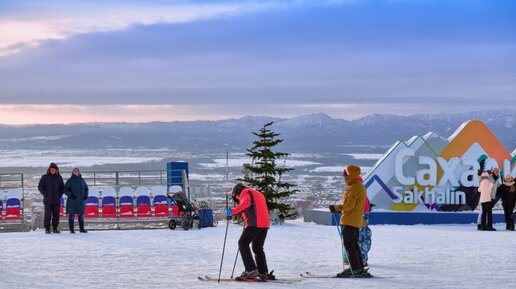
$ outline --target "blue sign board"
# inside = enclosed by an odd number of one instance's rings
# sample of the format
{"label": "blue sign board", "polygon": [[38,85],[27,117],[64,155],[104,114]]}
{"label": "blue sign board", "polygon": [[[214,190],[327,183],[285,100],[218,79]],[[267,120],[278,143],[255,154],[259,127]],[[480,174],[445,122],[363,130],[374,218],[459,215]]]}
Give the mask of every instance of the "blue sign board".
{"label": "blue sign board", "polygon": [[176,185],[177,185],[184,189],[183,171],[187,172],[186,173],[187,178],[188,176],[188,162],[168,162],[167,165],[167,192],[171,186]]}

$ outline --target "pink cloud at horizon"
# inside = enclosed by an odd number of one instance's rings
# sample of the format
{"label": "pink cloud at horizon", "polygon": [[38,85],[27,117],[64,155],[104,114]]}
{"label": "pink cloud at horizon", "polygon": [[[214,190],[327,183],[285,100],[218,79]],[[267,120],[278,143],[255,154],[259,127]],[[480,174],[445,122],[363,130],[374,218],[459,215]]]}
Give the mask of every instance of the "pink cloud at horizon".
{"label": "pink cloud at horizon", "polygon": [[59,105],[47,105],[32,104],[28,105],[0,105],[0,124],[15,125],[38,124],[63,124],[78,123],[101,122],[142,122],[165,121],[217,120],[231,117],[220,115],[209,115],[205,113],[201,115],[197,115],[192,111],[193,107],[177,105],[75,105],[71,104]]}

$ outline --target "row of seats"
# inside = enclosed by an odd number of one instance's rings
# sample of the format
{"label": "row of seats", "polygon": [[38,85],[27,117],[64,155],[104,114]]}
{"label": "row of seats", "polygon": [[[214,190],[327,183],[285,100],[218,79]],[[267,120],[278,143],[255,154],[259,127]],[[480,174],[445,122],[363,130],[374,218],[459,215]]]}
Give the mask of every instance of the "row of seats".
{"label": "row of seats", "polygon": [[150,188],[144,187],[139,187],[135,190],[129,187],[121,187],[117,193],[115,189],[111,187],[105,187],[101,189],[94,187],[90,187],[89,195],[85,202],[85,218],[131,218],[138,217],[142,218],[157,217],[167,217],[180,214],[178,208],[167,200],[167,191],[165,186],[156,186],[152,188],[152,197]]}
{"label": "row of seats", "polygon": [[[129,187],[121,187],[117,193],[113,187],[105,187],[100,189],[96,187],[90,187],[88,197],[85,201],[85,218],[127,218],[142,217],[146,218],[151,217],[161,217],[178,216],[182,214],[170,198],[167,198],[167,191],[165,186],[154,186],[151,191],[148,187],[139,187],[135,190]],[[5,209],[2,196],[0,196],[0,220],[21,220],[22,189],[12,189],[7,192]],[[61,215],[65,215],[65,199],[61,197],[61,206],[60,211]]]}
{"label": "row of seats", "polygon": [[5,216],[3,216],[4,211],[3,194],[2,190],[2,196],[0,196],[0,220],[21,220],[21,215],[22,193],[22,189],[9,189],[6,194],[5,211]]}

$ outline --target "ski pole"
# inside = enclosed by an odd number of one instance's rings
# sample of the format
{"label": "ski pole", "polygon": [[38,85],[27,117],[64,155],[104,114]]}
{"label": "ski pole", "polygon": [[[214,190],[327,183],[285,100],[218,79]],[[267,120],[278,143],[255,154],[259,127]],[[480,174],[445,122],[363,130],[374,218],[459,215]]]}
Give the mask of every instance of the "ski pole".
{"label": "ski pole", "polygon": [[[219,269],[218,282],[219,283],[220,283],[221,277],[221,273],[224,256],[226,242],[228,229],[229,225],[229,221],[230,217],[227,217],[227,220],[225,233],[223,247],[221,261]],[[229,205],[227,193],[226,195],[226,212],[228,208],[229,210]]]}
{"label": "ski pole", "polygon": [[335,221],[338,233],[341,240],[341,252],[342,256],[343,270],[345,270],[345,259],[348,259],[347,254],[344,247],[344,242],[341,230],[340,225],[338,221],[337,217],[335,213],[332,213],[333,219]]}
{"label": "ski pole", "polygon": [[234,264],[231,276],[231,279],[233,279],[234,275],[235,267],[236,269],[236,264],[239,253],[239,249],[238,248],[237,253],[235,257]]}

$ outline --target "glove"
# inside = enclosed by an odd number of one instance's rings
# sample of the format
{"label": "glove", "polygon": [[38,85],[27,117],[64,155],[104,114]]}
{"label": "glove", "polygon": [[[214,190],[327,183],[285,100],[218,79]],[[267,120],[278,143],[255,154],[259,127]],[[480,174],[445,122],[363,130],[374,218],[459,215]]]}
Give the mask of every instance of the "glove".
{"label": "glove", "polygon": [[69,197],[69,198],[73,200],[77,199],[77,196],[76,198],[75,194],[72,193]]}
{"label": "glove", "polygon": [[329,209],[331,213],[335,213],[336,212],[335,207],[335,205],[331,205],[330,204]]}
{"label": "glove", "polygon": [[227,209],[226,212],[226,216],[228,217],[232,217],[233,215],[231,209]]}

